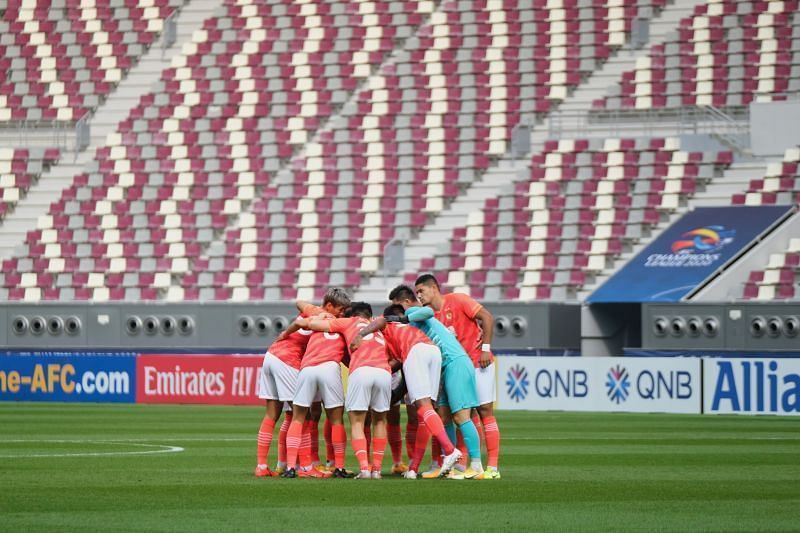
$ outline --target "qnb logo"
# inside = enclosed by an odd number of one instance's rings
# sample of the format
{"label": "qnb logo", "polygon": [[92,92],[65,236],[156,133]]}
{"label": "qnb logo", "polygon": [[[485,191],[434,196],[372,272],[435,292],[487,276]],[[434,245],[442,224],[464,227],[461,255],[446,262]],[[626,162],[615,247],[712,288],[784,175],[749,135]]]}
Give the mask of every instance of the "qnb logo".
{"label": "qnb logo", "polygon": [[509,370],[506,381],[508,396],[517,403],[525,399],[528,393],[529,382],[527,369],[517,364]]}
{"label": "qnb logo", "polygon": [[631,385],[629,375],[627,369],[617,364],[616,367],[611,368],[608,373],[606,382],[607,390],[607,394],[610,400],[618,404],[626,400],[629,395],[629,390]]}
{"label": "qnb logo", "polygon": [[671,249],[673,254],[708,254],[718,252],[726,245],[732,242],[735,236],[735,230],[726,230],[724,226],[715,225],[705,227],[692,230],[683,234],[680,240],[673,242]]}

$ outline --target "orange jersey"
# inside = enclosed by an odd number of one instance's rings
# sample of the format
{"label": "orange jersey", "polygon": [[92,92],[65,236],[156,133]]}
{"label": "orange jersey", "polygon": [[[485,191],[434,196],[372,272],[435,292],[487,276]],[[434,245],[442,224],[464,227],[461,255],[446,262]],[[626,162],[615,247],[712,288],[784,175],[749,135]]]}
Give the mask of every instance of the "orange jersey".
{"label": "orange jersey", "polygon": [[435,317],[456,336],[458,340],[469,356],[476,368],[480,366],[479,362],[482,354],[481,346],[483,336],[481,327],[475,319],[476,315],[484,307],[468,295],[457,293],[444,294],[441,310],[435,312]]}
{"label": "orange jersey", "polygon": [[306,349],[313,332],[309,330],[301,329],[284,338],[276,341],[268,348],[268,352],[270,353],[289,366],[296,369],[300,369],[301,365],[301,360]]}
{"label": "orange jersey", "polygon": [[389,322],[383,332],[386,343],[386,349],[389,356],[404,363],[406,361],[409,352],[413,346],[420,343],[433,344],[432,342],[419,328],[406,324]]}
{"label": "orange jersey", "polygon": [[302,359],[300,369],[319,365],[323,363],[332,361],[337,363],[341,362],[345,354],[347,346],[342,336],[336,333],[320,332],[314,332],[311,336]]}
{"label": "orange jersey", "polygon": [[[364,337],[359,347],[350,354],[350,361],[349,370],[351,374],[360,367],[366,366],[378,368],[391,372],[388,362],[386,343],[383,335],[380,331]],[[360,317],[337,318],[330,321],[330,331],[341,333],[344,337],[348,347],[360,331],[369,325],[369,321]]]}

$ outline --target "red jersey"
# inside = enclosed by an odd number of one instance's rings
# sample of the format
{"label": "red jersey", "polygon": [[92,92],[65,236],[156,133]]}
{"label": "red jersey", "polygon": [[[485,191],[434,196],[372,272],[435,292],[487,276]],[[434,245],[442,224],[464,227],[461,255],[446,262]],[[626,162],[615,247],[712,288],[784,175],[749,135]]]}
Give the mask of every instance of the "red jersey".
{"label": "red jersey", "polygon": [[383,332],[386,343],[386,351],[389,356],[404,363],[408,356],[409,352],[413,346],[420,343],[429,344],[434,344],[419,328],[406,324],[389,322]]}
{"label": "red jersey", "polygon": [[[350,354],[350,362],[349,369],[351,374],[360,367],[367,366],[382,369],[391,372],[388,362],[385,339],[380,331],[364,337],[359,347]],[[360,317],[337,318],[330,321],[330,331],[341,333],[344,337],[348,347],[360,331],[369,325],[369,321]]]}
{"label": "red jersey", "polygon": [[302,359],[300,369],[312,366],[316,366],[326,362],[333,362],[340,363],[344,357],[347,347],[342,336],[336,333],[320,332],[314,332],[311,336]]}
{"label": "red jersey", "polygon": [[301,365],[301,360],[308,344],[313,331],[301,329],[284,338],[276,341],[268,348],[268,352],[270,353],[289,366],[296,369],[300,369]]}
{"label": "red jersey", "polygon": [[482,330],[475,318],[483,306],[467,295],[458,293],[450,293],[443,296],[443,301],[441,309],[435,312],[435,317],[456,336],[458,340],[469,356],[476,368],[480,367],[479,361],[482,354],[481,348],[483,335]]}

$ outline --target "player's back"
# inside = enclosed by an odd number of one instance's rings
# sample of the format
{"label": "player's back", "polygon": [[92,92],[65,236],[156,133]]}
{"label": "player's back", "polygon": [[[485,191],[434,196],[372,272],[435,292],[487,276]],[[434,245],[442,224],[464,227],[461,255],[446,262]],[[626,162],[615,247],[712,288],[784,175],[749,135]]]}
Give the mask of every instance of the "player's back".
{"label": "player's back", "polygon": [[427,307],[412,307],[406,310],[406,315],[409,319],[410,323],[417,327],[424,333],[439,347],[442,354],[442,366],[445,366],[458,357],[469,357],[464,349],[453,334],[439,321],[434,316],[433,310]]}
{"label": "player's back", "polygon": [[277,340],[270,345],[267,351],[291,367],[298,369],[301,367],[301,360],[306,350],[313,332],[305,329],[301,329],[281,339]]}
{"label": "player's back", "polygon": [[479,360],[482,352],[481,345],[483,336],[481,327],[473,317],[483,306],[467,295],[458,293],[449,293],[442,296],[442,306],[440,310],[435,312],[435,317],[454,334],[474,363]]}
{"label": "player's back", "polygon": [[339,333],[319,332],[313,332],[310,338],[301,362],[301,369],[311,366],[316,366],[328,362],[341,362],[346,352],[346,346],[344,338]]}
{"label": "player's back", "polygon": [[[376,332],[364,336],[358,348],[350,353],[350,360],[349,369],[351,373],[363,366],[368,366],[383,369],[390,373],[385,338],[381,332]],[[369,325],[369,321],[361,317],[351,317],[332,320],[330,324],[331,331],[341,332],[348,347],[358,334]]]}
{"label": "player's back", "polygon": [[393,358],[404,363],[412,347],[421,343],[432,344],[432,340],[418,328],[414,327],[409,324],[404,324],[393,322],[389,322],[383,333],[386,341],[386,349]]}

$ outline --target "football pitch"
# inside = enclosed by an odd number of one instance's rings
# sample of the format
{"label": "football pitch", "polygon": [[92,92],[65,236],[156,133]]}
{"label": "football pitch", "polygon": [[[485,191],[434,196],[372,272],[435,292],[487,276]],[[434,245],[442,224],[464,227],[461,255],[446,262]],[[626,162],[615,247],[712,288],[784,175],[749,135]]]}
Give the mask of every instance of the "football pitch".
{"label": "football pitch", "polygon": [[[677,531],[800,531],[800,420],[771,417],[727,417],[659,415],[501,412],[497,416],[502,431],[501,480],[471,481],[441,480],[407,480],[390,476],[391,456],[387,448],[383,480],[254,478],[256,435],[262,416],[261,408],[243,407],[0,403],[0,531],[54,531],[77,530],[130,531],[483,531],[600,530]],[[348,469],[356,466],[348,444]]]}

